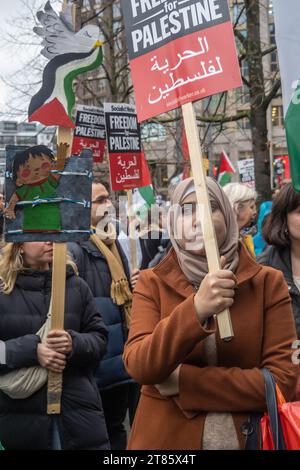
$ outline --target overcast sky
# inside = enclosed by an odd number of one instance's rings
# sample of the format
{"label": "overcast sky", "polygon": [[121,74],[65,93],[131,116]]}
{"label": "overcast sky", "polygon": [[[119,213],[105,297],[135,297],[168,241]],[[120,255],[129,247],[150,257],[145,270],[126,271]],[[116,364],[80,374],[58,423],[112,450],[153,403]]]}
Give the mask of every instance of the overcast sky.
{"label": "overcast sky", "polygon": [[[7,1],[3,0],[1,1],[0,12],[1,10],[0,19],[0,30],[7,30],[7,21],[13,14],[17,13],[20,8],[21,4],[20,0],[11,0]],[[11,49],[2,46],[0,49],[0,74],[5,76],[14,70],[16,63],[12,60],[13,54]],[[4,85],[0,82],[0,104],[1,108],[2,108],[6,98],[7,91]]]}
{"label": "overcast sky", "polygon": [[[3,37],[7,32],[14,33],[14,28],[8,23],[16,18],[24,17],[26,24],[31,27],[31,19],[27,8],[24,7],[24,3],[27,3],[34,7],[36,12],[41,6],[46,4],[46,0],[0,0],[0,37]],[[6,45],[0,40],[0,75],[9,81],[9,75],[21,68],[19,67],[37,53],[37,49],[34,47],[21,48],[16,45]],[[9,97],[10,90],[0,81],[0,111],[3,111],[5,102]],[[57,0],[52,0],[53,7]],[[17,34],[21,34],[20,27]],[[38,38],[36,42],[40,42]],[[0,115],[0,119],[4,117]]]}

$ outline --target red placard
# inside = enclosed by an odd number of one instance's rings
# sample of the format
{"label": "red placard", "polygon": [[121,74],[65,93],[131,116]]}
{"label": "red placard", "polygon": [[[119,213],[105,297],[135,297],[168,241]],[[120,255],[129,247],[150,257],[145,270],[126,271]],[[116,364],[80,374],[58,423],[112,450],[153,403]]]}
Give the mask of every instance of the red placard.
{"label": "red placard", "polygon": [[105,103],[104,106],[107,143],[109,155],[110,170],[111,186],[112,190],[127,190],[139,187],[143,185],[142,172],[141,147],[140,126],[137,120],[136,110],[134,105],[122,103]]}
{"label": "red placard", "polygon": [[86,148],[91,149],[93,153],[93,161],[96,162],[100,162],[100,164],[103,160],[103,157],[106,145],[106,140],[102,140],[90,138],[75,136],[73,138],[72,151],[72,155],[80,155],[82,151]]}
{"label": "red placard", "polygon": [[91,149],[93,153],[93,162],[102,162],[106,145],[106,139],[103,109],[91,106],[77,105],[76,126],[74,132],[71,155],[79,155],[86,148]]}
{"label": "red placard", "polygon": [[[236,55],[235,46],[232,40],[232,28],[230,22],[209,29],[203,34],[195,33],[176,40],[158,49],[155,53],[151,52],[131,61],[131,69],[137,105],[137,110],[139,121],[145,120],[153,116],[169,111],[186,103],[200,99],[242,85],[239,68]],[[223,40],[227,47],[220,45]],[[143,80],[139,79],[143,75]]]}
{"label": "red placard", "polygon": [[126,190],[136,188],[142,186],[142,168],[141,153],[131,154],[133,153],[111,154],[110,152],[109,156],[110,170],[111,184],[112,190]]}
{"label": "red placard", "polygon": [[237,87],[242,85],[234,38],[227,0],[178,0],[147,2],[135,0],[122,0],[122,7],[124,15],[129,56],[136,101],[138,120],[142,121],[162,113],[168,112],[186,103],[201,99],[208,96]]}

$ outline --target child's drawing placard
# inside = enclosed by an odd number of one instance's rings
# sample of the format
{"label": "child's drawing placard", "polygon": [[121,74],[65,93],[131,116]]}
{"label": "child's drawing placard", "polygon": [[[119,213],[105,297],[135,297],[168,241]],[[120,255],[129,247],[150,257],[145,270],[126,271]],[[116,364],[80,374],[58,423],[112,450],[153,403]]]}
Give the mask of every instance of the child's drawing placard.
{"label": "child's drawing placard", "polygon": [[48,147],[41,145],[28,148],[24,147],[8,146],[6,150],[5,201],[5,226],[4,233],[6,242],[45,241],[53,241],[57,242],[78,241],[88,239],[90,232],[91,190],[92,178],[92,151],[84,150],[80,156],[72,156],[67,158],[68,147],[64,144],[60,144],[55,155]]}

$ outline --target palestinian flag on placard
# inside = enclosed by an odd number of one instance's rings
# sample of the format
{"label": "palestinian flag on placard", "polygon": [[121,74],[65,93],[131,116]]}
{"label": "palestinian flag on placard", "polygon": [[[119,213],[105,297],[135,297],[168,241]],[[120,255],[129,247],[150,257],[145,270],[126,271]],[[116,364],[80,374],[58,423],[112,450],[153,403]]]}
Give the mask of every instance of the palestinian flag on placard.
{"label": "palestinian flag on placard", "polygon": [[102,43],[99,39],[100,31],[99,27],[95,25],[84,25],[78,32],[74,32],[72,15],[73,9],[71,2],[64,2],[63,10],[57,15],[49,0],[45,4],[44,9],[37,12],[38,25],[32,29],[43,40],[41,54],[49,60],[43,72],[42,85],[40,89],[32,98],[29,106],[28,115],[29,122],[36,121],[46,125],[55,125],[70,128],[75,128],[72,116],[72,109],[75,102],[75,95],[73,89],[73,81],[79,75],[96,69],[103,61]]}
{"label": "palestinian flag on placard", "polygon": [[49,62],[44,69],[42,86],[36,95],[34,95],[30,103],[28,112],[29,122],[37,121],[45,125],[57,125],[70,128],[75,128],[71,113],[75,100],[72,84],[73,80],[80,74],[89,72],[101,65],[103,57],[101,47],[90,51],[89,53],[80,53],[64,54],[56,57]]}
{"label": "palestinian flag on placard", "polygon": [[151,205],[155,203],[155,198],[152,183],[150,172],[147,163],[144,153],[142,151],[141,155],[142,165],[142,183],[143,185],[133,191],[133,205],[135,211],[140,210],[142,208],[147,209],[151,207]]}
{"label": "palestinian flag on placard", "polygon": [[299,0],[273,0],[276,40],[278,52],[281,78],[283,97],[284,117],[292,181],[294,189],[300,193],[300,140],[299,136],[300,126],[300,63],[299,59],[300,55],[300,5]]}
{"label": "palestinian flag on placard", "polygon": [[231,181],[231,175],[235,173],[235,170],[228,156],[224,150],[223,150],[221,154],[219,168],[218,177],[218,181],[221,186],[223,186]]}

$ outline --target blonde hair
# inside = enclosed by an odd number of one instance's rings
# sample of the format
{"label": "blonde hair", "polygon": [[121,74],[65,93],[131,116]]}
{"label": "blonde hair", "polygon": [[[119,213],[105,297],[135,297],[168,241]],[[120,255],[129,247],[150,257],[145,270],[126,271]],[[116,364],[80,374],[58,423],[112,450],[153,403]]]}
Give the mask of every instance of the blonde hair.
{"label": "blonde hair", "polygon": [[[6,294],[10,294],[14,289],[18,273],[27,269],[24,265],[24,260],[21,251],[22,247],[22,243],[4,243],[1,248],[0,265],[0,289],[2,293]],[[78,275],[78,271],[77,267],[75,263],[69,255],[67,255],[67,265],[71,266],[75,274]]]}
{"label": "blonde hair", "polygon": [[251,200],[255,200],[257,196],[256,192],[251,188],[245,184],[241,183],[228,183],[222,188],[230,202],[230,203],[234,210],[236,210],[244,203]]}

